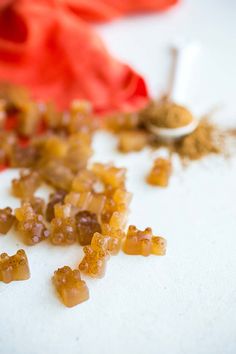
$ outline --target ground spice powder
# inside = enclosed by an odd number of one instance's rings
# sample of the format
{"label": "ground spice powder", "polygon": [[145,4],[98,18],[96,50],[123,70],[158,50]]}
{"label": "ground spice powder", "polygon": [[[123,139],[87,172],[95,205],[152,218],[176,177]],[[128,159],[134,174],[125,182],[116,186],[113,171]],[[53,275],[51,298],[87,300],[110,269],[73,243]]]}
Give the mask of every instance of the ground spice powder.
{"label": "ground spice powder", "polygon": [[147,107],[142,111],[140,113],[141,118],[144,124],[148,124],[149,123],[158,127],[163,128],[177,128],[182,127],[189,124],[193,119],[191,112],[186,108],[182,106],[169,101],[164,99],[160,101],[151,101]]}
{"label": "ground spice powder", "polygon": [[174,151],[180,155],[180,157],[192,160],[196,160],[200,159],[205,156],[211,154],[217,154],[224,153],[225,145],[225,135],[223,131],[222,131],[215,125],[208,120],[204,118],[200,123],[196,130],[192,133],[174,143]]}

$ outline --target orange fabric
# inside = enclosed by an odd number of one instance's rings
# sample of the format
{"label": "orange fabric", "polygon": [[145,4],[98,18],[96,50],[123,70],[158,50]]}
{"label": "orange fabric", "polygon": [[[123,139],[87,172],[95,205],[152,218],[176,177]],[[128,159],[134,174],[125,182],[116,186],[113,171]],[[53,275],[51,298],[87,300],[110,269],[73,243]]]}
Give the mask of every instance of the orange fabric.
{"label": "orange fabric", "polygon": [[44,0],[0,0],[0,79],[27,86],[31,91],[36,99],[47,100],[54,100],[61,109],[65,109],[73,98],[81,98],[91,100],[96,111],[121,110],[130,110],[138,108],[146,102],[148,95],[147,89],[143,78],[126,65],[119,62],[111,56],[98,36],[86,21],[107,21],[131,12],[142,11],[164,10],[178,1],[176,0]]}

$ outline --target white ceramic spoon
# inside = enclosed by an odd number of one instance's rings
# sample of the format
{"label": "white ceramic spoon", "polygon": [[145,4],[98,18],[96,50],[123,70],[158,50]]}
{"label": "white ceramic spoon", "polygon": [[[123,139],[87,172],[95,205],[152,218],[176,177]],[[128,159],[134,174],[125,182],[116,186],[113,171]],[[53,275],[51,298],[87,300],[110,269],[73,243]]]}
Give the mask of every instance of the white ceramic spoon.
{"label": "white ceramic spoon", "polygon": [[[192,66],[193,61],[198,51],[198,47],[195,43],[185,44],[177,43],[173,48],[173,59],[172,70],[170,76],[169,90],[168,99],[172,102],[180,103],[184,102],[187,85]],[[160,128],[152,124],[148,123],[148,129],[153,133],[159,138],[163,140],[171,140],[178,139],[193,132],[197,127],[199,123],[198,119],[194,118],[189,124],[182,127],[174,128]]]}

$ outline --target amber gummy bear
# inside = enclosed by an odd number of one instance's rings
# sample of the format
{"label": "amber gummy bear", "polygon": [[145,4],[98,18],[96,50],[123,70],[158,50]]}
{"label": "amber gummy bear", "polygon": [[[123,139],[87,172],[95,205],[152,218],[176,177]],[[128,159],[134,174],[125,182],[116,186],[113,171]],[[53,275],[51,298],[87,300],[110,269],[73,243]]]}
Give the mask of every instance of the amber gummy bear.
{"label": "amber gummy bear", "polygon": [[[98,235],[98,239],[94,240],[93,245],[89,246],[86,246],[83,248],[84,252],[84,256],[79,266],[80,271],[86,274],[91,277],[96,278],[101,278],[104,276],[106,268],[107,259],[109,258],[109,254],[107,250],[107,238],[102,237],[101,238],[99,233]],[[97,235],[97,233],[94,234]]]}
{"label": "amber gummy bear", "polygon": [[158,236],[154,236],[153,238],[152,236],[152,254],[160,256],[162,256],[166,254],[166,248],[167,244],[166,240],[162,237]]}
{"label": "amber gummy bear", "polygon": [[65,198],[65,202],[73,205],[78,211],[82,211],[86,210],[88,211],[96,214],[99,222],[101,221],[101,217],[106,200],[106,196],[102,194],[94,193],[88,191],[88,192],[77,193],[72,191],[72,192],[68,193],[66,197]]}
{"label": "amber gummy bear", "polygon": [[60,268],[54,272],[53,281],[57,291],[61,298],[61,299],[65,306],[72,307],[89,299],[89,291],[85,281],[81,280],[81,278],[79,270],[73,270],[67,266],[62,267],[64,268]]}
{"label": "amber gummy bear", "polygon": [[45,202],[43,198],[33,196],[33,197],[23,200],[23,202],[29,202],[35,213],[38,214],[44,215],[45,209]]}
{"label": "amber gummy bear", "polygon": [[19,109],[20,111],[18,115],[18,123],[17,130],[19,134],[25,137],[30,137],[34,134],[35,134],[38,128],[40,120],[40,114],[38,106],[35,102],[31,101],[27,101],[29,102],[24,102],[20,105]]}
{"label": "amber gummy bear", "polygon": [[154,162],[154,164],[148,176],[147,177],[147,183],[151,185],[154,185],[162,187],[167,187],[169,182],[169,176],[170,178],[172,168],[171,163],[169,160],[162,158],[157,158]]}
{"label": "amber gummy bear", "polygon": [[77,213],[75,217],[79,243],[84,246],[87,245],[91,244],[91,241],[93,236],[95,232],[101,232],[101,227],[98,221],[96,214],[85,210]]}
{"label": "amber gummy bear", "polygon": [[53,136],[50,136],[45,140],[43,148],[43,154],[46,159],[60,159],[65,157],[67,153],[68,149],[68,144],[66,140],[62,137],[55,135],[51,135]]}
{"label": "amber gummy bear", "polygon": [[87,132],[91,133],[96,127],[96,122],[93,118],[92,115],[93,111],[92,106],[90,102],[85,100],[73,100],[71,104],[69,114],[68,127],[69,133],[83,132]]}
{"label": "amber gummy bear", "polygon": [[75,219],[72,217],[68,217],[64,218],[56,218],[52,219],[51,224],[51,232],[50,241],[55,245],[69,245],[75,243],[77,239],[77,235],[75,223]]}
{"label": "amber gummy bear", "polygon": [[72,190],[76,192],[82,192],[91,191],[95,191],[94,189],[99,182],[99,180],[93,172],[87,169],[83,169],[79,171],[73,180],[72,186]]}
{"label": "amber gummy bear", "polygon": [[8,256],[7,253],[2,253],[0,256],[0,281],[2,281],[6,283],[10,283],[11,281],[18,280],[26,280],[30,278],[30,272],[27,257],[25,252],[22,248],[21,250],[18,250],[16,254],[12,256]]}
{"label": "amber gummy bear", "polygon": [[39,174],[35,171],[21,170],[19,179],[13,179],[12,182],[12,191],[15,196],[24,199],[32,197],[37,188],[41,185],[41,180]]}
{"label": "amber gummy bear", "polygon": [[65,165],[69,167],[73,173],[75,173],[84,168],[87,166],[88,159],[91,157],[92,153],[91,140],[91,136],[86,132],[77,132],[77,133],[70,136],[69,135],[68,142],[68,150],[64,160]]}
{"label": "amber gummy bear", "polygon": [[15,209],[15,214],[17,221],[17,228],[23,237],[24,241],[27,245],[33,245],[42,241],[46,239],[51,235],[45,224],[42,215],[36,214],[34,210],[29,202],[23,202],[20,208]]}
{"label": "amber gummy bear", "polygon": [[132,131],[126,131],[122,132],[119,134],[119,138],[118,149],[122,152],[126,153],[134,151],[139,151],[141,150],[147,145],[149,137],[147,132],[140,130],[134,130]]}
{"label": "amber gummy bear", "polygon": [[120,168],[113,166],[115,165],[110,164],[94,163],[92,167],[92,171],[100,178],[105,185],[108,185],[114,188],[122,187],[124,185],[126,176],[126,169],[124,168]]}
{"label": "amber gummy bear", "polygon": [[8,233],[8,232],[11,228],[15,220],[15,218],[13,214],[12,213],[12,209],[9,207],[7,207],[3,209],[0,209],[0,234],[4,234],[4,235]]}
{"label": "amber gummy bear", "polygon": [[125,253],[132,255],[140,255],[147,256],[151,254],[160,255],[164,255],[166,252],[166,241],[164,238],[157,236],[153,236],[152,230],[151,228],[147,228],[143,231],[137,229],[135,226],[131,225],[128,229],[127,235],[124,244],[123,249]]}
{"label": "amber gummy bear", "polygon": [[131,225],[128,229],[127,235],[124,244],[123,249],[125,253],[133,255],[140,255],[147,256],[151,253],[152,247],[152,230],[151,228],[147,228],[143,231],[137,229],[135,226]]}
{"label": "amber gummy bear", "polygon": [[105,127],[109,130],[114,131],[112,132],[118,133],[122,131],[133,130],[137,128],[140,124],[140,119],[139,114],[135,112],[130,112],[132,113],[126,112],[128,113],[119,113],[108,116],[105,120]]}
{"label": "amber gummy bear", "polygon": [[49,195],[49,201],[46,208],[46,220],[50,222],[55,216],[54,210],[54,206],[57,204],[62,204],[66,195],[66,192],[63,190],[57,190],[57,191]]}
{"label": "amber gummy bear", "polygon": [[74,176],[71,170],[66,166],[64,164],[63,160],[58,159],[60,160],[50,160],[43,165],[40,170],[41,177],[42,177],[44,181],[50,184],[57,189],[68,190],[70,189],[72,181]]}
{"label": "amber gummy bear", "polygon": [[7,155],[9,164],[12,167],[24,168],[28,168],[35,167],[37,164],[40,156],[40,152],[38,148],[35,146],[30,145],[22,147],[18,145],[14,145],[8,153]]}
{"label": "amber gummy bear", "polygon": [[122,230],[110,228],[108,224],[106,229],[103,225],[102,234],[96,232],[93,236],[91,243],[91,247],[95,250],[99,251],[100,248],[101,250],[101,246],[105,253],[106,252],[107,252],[111,255],[116,255],[120,251],[123,238],[125,237],[125,234]]}
{"label": "amber gummy bear", "polygon": [[43,120],[47,126],[49,128],[54,130],[54,129],[56,130],[61,128],[63,120],[63,113],[59,112],[53,102],[47,102],[44,107],[44,111],[42,115]]}
{"label": "amber gummy bear", "polygon": [[0,162],[1,164],[5,164],[9,158],[12,150],[15,145],[17,142],[17,138],[14,132],[2,131],[0,129]]}

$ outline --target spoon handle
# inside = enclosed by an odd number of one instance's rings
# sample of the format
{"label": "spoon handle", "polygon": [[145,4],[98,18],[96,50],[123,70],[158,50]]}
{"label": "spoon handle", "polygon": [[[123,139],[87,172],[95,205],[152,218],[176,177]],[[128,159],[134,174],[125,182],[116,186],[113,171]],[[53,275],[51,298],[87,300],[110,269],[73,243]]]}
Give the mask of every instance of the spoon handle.
{"label": "spoon handle", "polygon": [[196,55],[198,51],[199,47],[196,43],[192,43],[186,44],[176,43],[172,48],[172,57],[173,55],[172,67],[170,75],[170,80],[169,84],[168,97],[171,101],[178,103],[185,104],[186,102],[186,95],[188,87],[189,80],[191,73],[194,59],[196,59]]}

